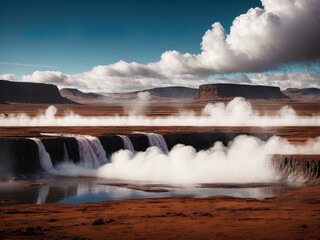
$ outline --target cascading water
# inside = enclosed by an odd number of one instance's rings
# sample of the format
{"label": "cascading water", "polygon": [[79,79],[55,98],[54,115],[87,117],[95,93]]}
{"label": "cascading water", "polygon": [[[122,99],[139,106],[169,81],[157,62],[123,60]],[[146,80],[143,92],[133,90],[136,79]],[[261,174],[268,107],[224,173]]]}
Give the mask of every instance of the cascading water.
{"label": "cascading water", "polygon": [[151,146],[155,146],[159,148],[163,153],[167,154],[169,151],[166,143],[165,140],[161,135],[153,133],[147,133],[147,135],[150,147]]}
{"label": "cascading water", "polygon": [[67,149],[65,142],[64,144],[64,160],[62,161],[66,162],[70,161],[70,160]]}
{"label": "cascading water", "polygon": [[98,138],[92,136],[82,135],[77,135],[73,136],[75,137],[79,145],[80,164],[84,167],[87,168],[97,168],[106,163],[107,162],[106,155],[106,154]]}
{"label": "cascading water", "polygon": [[[319,184],[320,180],[320,138],[310,139],[303,144],[293,145],[285,139],[274,136],[265,141],[252,136],[242,135],[236,137],[227,146],[217,140],[209,150],[197,151],[191,146],[179,144],[171,148],[170,154],[163,136],[153,133],[139,133],[144,140],[144,146],[156,146],[166,154],[161,153],[158,149],[150,148],[137,154],[131,154],[127,151],[113,151],[112,160],[109,164],[104,164],[107,160],[104,149],[97,138],[90,136],[64,134],[59,136],[73,137],[76,144],[76,150],[79,154],[80,164],[68,163],[67,149],[62,138],[57,141],[50,141],[45,145],[37,138],[33,138],[23,141],[21,139],[8,141],[0,150],[11,149],[8,155],[4,150],[1,156],[12,156],[9,162],[13,164],[11,168],[14,174],[35,173],[40,169],[52,175],[89,176],[100,176],[110,178],[121,178],[145,181],[165,181],[169,179],[173,181],[194,183],[203,182],[223,182],[286,181],[298,183]],[[57,146],[59,164],[55,168],[52,161],[52,148]],[[116,141],[120,143],[122,149],[125,145],[117,135]],[[30,171],[29,166],[35,170]],[[59,145],[55,145],[58,141]],[[61,154],[64,150],[65,154]]]}
{"label": "cascading water", "polygon": [[124,146],[125,149],[131,151],[133,154],[135,151],[133,145],[130,139],[128,139],[130,138],[124,135],[117,135],[122,138]]}
{"label": "cascading water", "polygon": [[37,143],[38,147],[39,154],[39,158],[40,164],[43,169],[46,173],[52,174],[56,174],[57,172],[57,171],[54,167],[51,160],[50,156],[46,150],[43,144],[40,139],[36,138],[30,138]]}
{"label": "cascading water", "polygon": [[85,136],[93,150],[95,154],[97,159],[99,162],[99,166],[103,165],[103,164],[107,163],[106,153],[101,143],[97,137],[89,136]]}

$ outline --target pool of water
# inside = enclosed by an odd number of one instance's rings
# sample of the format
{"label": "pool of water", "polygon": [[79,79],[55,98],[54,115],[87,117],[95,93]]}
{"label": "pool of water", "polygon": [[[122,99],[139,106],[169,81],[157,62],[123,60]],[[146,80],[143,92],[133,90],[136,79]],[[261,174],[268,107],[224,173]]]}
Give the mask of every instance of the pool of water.
{"label": "pool of water", "polygon": [[[158,198],[164,198],[178,196],[183,196],[196,197],[200,198],[214,196],[227,196],[241,198],[245,198],[264,199],[269,197],[273,197],[286,190],[288,186],[272,184],[252,186],[228,186],[224,187],[220,185],[219,187],[212,186],[208,187],[199,187],[199,185],[159,185],[158,189],[160,188],[166,191],[158,192],[149,192],[133,189],[129,189],[125,187],[113,186],[107,185],[115,183],[124,183],[121,181],[91,178],[56,178],[52,179],[33,179],[28,181],[24,180],[0,182],[0,206],[9,205],[32,204],[45,204],[49,203],[72,204],[99,202],[105,201],[129,199]],[[129,182],[135,186],[140,186],[147,183],[135,182]]]}

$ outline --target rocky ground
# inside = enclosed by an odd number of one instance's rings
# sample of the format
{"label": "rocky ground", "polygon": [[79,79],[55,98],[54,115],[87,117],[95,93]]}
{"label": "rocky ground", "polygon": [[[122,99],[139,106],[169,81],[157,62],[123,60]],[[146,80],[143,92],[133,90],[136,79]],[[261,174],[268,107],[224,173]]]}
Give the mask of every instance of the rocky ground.
{"label": "rocky ground", "polygon": [[[15,239],[158,239],[284,239],[320,239],[320,186],[313,187],[295,188],[276,197],[264,200],[242,199],[227,197],[196,198],[180,197],[164,199],[149,199],[114,201],[88,204],[72,205],[53,204],[43,205],[24,205],[8,207],[0,206],[0,238]],[[129,133],[133,131],[155,132],[160,134],[176,132],[184,133],[217,131],[226,132],[251,133],[268,133],[284,137],[294,142],[302,141],[320,136],[320,127],[279,127],[267,128],[245,127],[134,127],[53,127],[48,128],[0,127],[0,137],[25,137],[38,136],[42,132],[72,133],[94,135]],[[289,104],[301,115],[311,115],[319,112],[319,102],[302,102],[287,100],[279,101],[253,101],[253,107],[263,114],[275,113],[283,105]],[[125,103],[96,106],[88,105],[58,105],[59,115],[69,108],[78,114],[89,116],[122,114],[133,108],[135,104]],[[193,103],[189,100],[171,103],[162,102],[149,108],[144,108],[142,113],[151,116],[164,116],[177,113],[181,110],[191,110],[199,114],[207,102],[201,102]],[[0,113],[7,114],[26,113],[34,116],[45,110],[49,105],[21,104],[2,104]]]}
{"label": "rocky ground", "polygon": [[7,207],[0,207],[0,238],[15,239],[320,239],[320,186],[303,188],[293,188],[289,191],[276,197],[263,200],[241,199],[226,197],[195,198],[179,197],[164,199],[154,199],[128,200],[76,205],[27,205]]}
{"label": "rocky ground", "polygon": [[150,132],[162,134],[173,133],[190,133],[213,132],[231,133],[248,134],[271,134],[285,138],[292,142],[303,142],[310,138],[315,138],[320,136],[320,127],[185,127],[181,126],[163,127],[144,127],[135,126],[131,127],[48,127],[0,127],[0,137],[4,138],[31,137],[41,137],[40,133],[62,133],[79,134],[97,136],[101,136],[107,134],[131,134],[134,132]]}

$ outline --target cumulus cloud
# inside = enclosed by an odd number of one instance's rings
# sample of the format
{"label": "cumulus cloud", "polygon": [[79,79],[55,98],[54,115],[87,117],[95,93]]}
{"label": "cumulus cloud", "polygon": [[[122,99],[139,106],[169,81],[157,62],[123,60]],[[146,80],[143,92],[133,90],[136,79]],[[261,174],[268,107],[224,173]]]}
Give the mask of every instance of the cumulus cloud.
{"label": "cumulus cloud", "polygon": [[275,65],[281,63],[300,61],[310,61],[319,59],[320,55],[320,33],[318,30],[320,27],[320,2],[317,0],[287,0],[283,1],[277,0],[262,0],[263,8],[252,8],[246,13],[236,17],[230,29],[230,33],[226,35],[224,29],[220,23],[214,23],[210,29],[203,35],[201,46],[202,52],[197,55],[183,54],[173,51],[164,53],[159,63],[160,69],[168,70],[174,75],[184,76],[190,74],[197,76],[220,73],[241,72],[257,72],[266,70]]}
{"label": "cumulus cloud", "polygon": [[15,80],[15,75],[13,74],[2,74],[4,75],[0,75],[0,80],[9,80],[10,81]]}
{"label": "cumulus cloud", "polygon": [[29,82],[27,81],[38,82],[44,82],[50,84],[67,84],[71,76],[58,71],[36,71],[31,75],[26,75],[22,76],[22,81]]}
{"label": "cumulus cloud", "polygon": [[137,75],[131,77],[129,74],[121,76],[115,76],[115,71],[113,76],[105,75],[103,70],[99,66],[90,71],[74,75],[66,74],[62,73],[58,71],[37,71],[30,75],[25,75],[22,77],[22,81],[27,82],[38,82],[55,84],[60,88],[64,88],[66,87],[71,88],[75,87],[85,92],[89,91],[104,92],[120,92],[136,90],[140,90],[149,88],[173,86],[183,86],[197,88],[201,84],[207,83],[205,80],[188,80],[176,78],[164,78],[160,79],[156,77],[138,77],[138,72]]}
{"label": "cumulus cloud", "polygon": [[287,88],[320,88],[320,72],[309,73],[311,72],[303,72],[301,73],[268,73],[246,74],[242,74],[234,78],[222,77],[212,81],[216,81],[224,83],[243,83],[251,85],[264,85],[277,86],[284,90]]}
{"label": "cumulus cloud", "polygon": [[134,77],[138,78],[143,77],[152,78],[156,77],[157,78],[164,78],[161,74],[150,67],[146,65],[139,64],[135,62],[130,63],[120,60],[119,62],[105,66],[98,66],[93,68],[92,71],[95,75],[99,76],[103,76],[120,77]]}
{"label": "cumulus cloud", "polygon": [[305,72],[303,73],[295,73],[281,74],[277,73],[271,74],[257,74],[250,77],[248,77],[253,84],[269,85],[278,86],[283,89],[290,88],[305,88],[320,87],[320,73],[311,73]]}
{"label": "cumulus cloud", "polygon": [[[159,61],[144,65],[135,62],[129,63],[122,61],[108,65],[95,67],[90,71],[74,75],[67,75],[60,72],[36,72],[31,75],[24,76],[23,80],[39,81],[44,82],[48,81],[63,86],[74,85],[80,88],[110,92],[114,91],[152,87],[182,85],[196,87],[202,82],[198,79],[204,79],[211,75],[218,74],[241,72],[262,72],[278,64],[291,62],[308,61],[313,61],[320,58],[320,0],[262,0],[263,8],[251,8],[247,12],[235,18],[228,34],[219,22],[213,23],[211,29],[207,30],[202,38],[200,54],[181,53],[177,51],[167,51],[162,54]],[[290,80],[290,76],[274,76],[275,79],[283,77]],[[272,84],[285,82],[280,79],[272,82]],[[257,79],[251,79],[254,84]],[[262,75],[257,77],[263,79]]]}

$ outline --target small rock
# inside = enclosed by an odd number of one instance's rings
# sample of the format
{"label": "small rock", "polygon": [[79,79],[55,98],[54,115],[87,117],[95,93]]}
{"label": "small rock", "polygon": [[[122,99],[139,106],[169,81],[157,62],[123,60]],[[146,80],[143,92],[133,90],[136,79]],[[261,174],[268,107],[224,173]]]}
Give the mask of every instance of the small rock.
{"label": "small rock", "polygon": [[102,219],[97,219],[91,224],[94,225],[104,225],[105,223],[106,222]]}
{"label": "small rock", "polygon": [[109,220],[108,218],[105,222],[105,223],[109,223],[116,222],[116,220],[111,218]]}
{"label": "small rock", "polygon": [[202,216],[212,217],[214,216],[210,213],[203,213]]}

